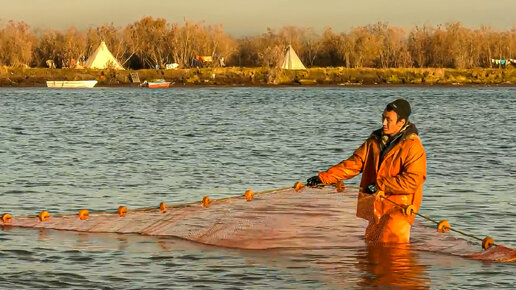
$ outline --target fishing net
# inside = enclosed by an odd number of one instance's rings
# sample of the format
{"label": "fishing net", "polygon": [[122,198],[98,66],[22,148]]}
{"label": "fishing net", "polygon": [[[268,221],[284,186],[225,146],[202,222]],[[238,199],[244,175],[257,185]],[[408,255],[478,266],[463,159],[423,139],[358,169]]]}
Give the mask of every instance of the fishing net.
{"label": "fishing net", "polygon": [[[208,207],[199,202],[187,204],[169,205],[164,213],[158,207],[137,209],[128,209],[126,216],[121,216],[116,212],[90,212],[88,219],[82,220],[75,214],[52,215],[48,220],[42,221],[36,216],[13,217],[11,221],[5,225],[11,226],[102,233],[138,234],[153,236],[168,236],[211,245],[244,249],[275,249],[279,248],[326,249],[347,247],[352,248],[364,246],[364,231],[369,221],[357,217],[356,206],[356,188],[347,188],[341,192],[334,187],[314,188],[304,188],[299,192],[290,187],[263,193],[257,193],[250,202],[241,196],[212,201]],[[497,246],[480,253],[479,247],[461,239],[450,233],[439,234],[435,228],[431,228],[416,221],[412,228],[410,248],[445,253],[486,260],[510,262],[516,261],[516,251],[502,246]]]}

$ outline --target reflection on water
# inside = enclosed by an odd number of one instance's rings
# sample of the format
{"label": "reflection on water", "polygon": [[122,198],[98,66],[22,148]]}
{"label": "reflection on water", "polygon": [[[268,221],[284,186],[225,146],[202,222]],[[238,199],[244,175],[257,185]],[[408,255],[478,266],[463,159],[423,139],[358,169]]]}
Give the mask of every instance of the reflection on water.
{"label": "reflection on water", "polygon": [[361,279],[358,283],[359,287],[370,288],[408,288],[412,289],[417,288],[429,288],[430,284],[430,280],[427,275],[428,267],[421,262],[418,257],[418,253],[409,246],[400,245],[392,246],[388,246],[371,244],[367,246],[364,256],[357,257],[358,267],[362,272],[367,274],[362,275]]}
{"label": "reflection on water", "polygon": [[[516,90],[512,88],[383,88],[356,89],[335,88],[226,88],[222,89],[174,89],[158,91],[135,89],[52,90],[44,89],[0,89],[1,142],[0,147],[2,198],[0,210],[18,215],[33,214],[45,209],[51,212],[75,212],[81,208],[112,210],[123,204],[130,208],[155,205],[162,201],[170,203],[196,201],[208,194],[215,198],[238,194],[251,187],[255,191],[281,187],[306,178],[347,157],[379,124],[379,117],[386,103],[398,97],[408,98],[413,108],[413,121],[417,124],[428,158],[428,179],[425,185],[422,212],[438,219],[448,219],[454,226],[480,236],[494,236],[497,242],[514,248],[515,216],[516,160]],[[217,248],[164,238],[14,229],[1,231],[0,259],[8,266],[0,277],[2,288],[114,288],[125,283],[134,288],[207,287],[218,288],[355,288],[396,287],[403,284],[407,288],[511,288],[516,283],[513,264],[487,264],[447,254],[464,248],[463,244],[447,246],[444,241],[454,241],[455,237],[450,235],[424,242],[428,225],[420,221],[418,230],[413,231],[413,246],[417,249],[369,248],[359,237],[342,235],[355,242],[335,248],[317,248],[252,251]],[[427,251],[420,251],[422,243],[436,245]]]}

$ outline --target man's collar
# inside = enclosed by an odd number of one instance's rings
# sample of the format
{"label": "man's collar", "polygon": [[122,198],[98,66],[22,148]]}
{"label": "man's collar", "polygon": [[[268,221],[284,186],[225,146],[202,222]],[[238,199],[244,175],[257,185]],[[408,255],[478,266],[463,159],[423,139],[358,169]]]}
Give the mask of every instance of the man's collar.
{"label": "man's collar", "polygon": [[[399,132],[389,137],[389,139],[392,139],[401,134],[403,139],[404,138],[412,134],[414,134],[418,135],[418,131],[414,123],[407,122],[407,124],[402,127]],[[381,128],[372,132],[371,137],[373,137],[379,140],[381,140],[384,135],[383,133],[383,129]]]}

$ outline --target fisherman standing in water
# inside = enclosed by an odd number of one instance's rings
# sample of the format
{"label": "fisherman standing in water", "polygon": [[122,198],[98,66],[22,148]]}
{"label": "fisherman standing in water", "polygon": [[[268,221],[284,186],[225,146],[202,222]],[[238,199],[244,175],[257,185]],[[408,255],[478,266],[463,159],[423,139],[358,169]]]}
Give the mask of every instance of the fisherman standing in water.
{"label": "fisherman standing in water", "polygon": [[341,180],[351,178],[362,173],[357,208],[357,216],[369,220],[365,235],[366,240],[389,243],[408,243],[410,238],[410,229],[416,215],[405,216],[401,208],[386,200],[377,198],[373,203],[370,195],[383,191],[387,198],[403,206],[413,205],[418,212],[422,199],[423,184],[426,178],[426,155],[415,125],[409,122],[409,116],[411,112],[410,104],[405,99],[397,99],[386,106],[382,116],[382,128],[372,132],[369,138],[355,151],[351,157],[307,180],[307,186],[313,186],[324,184],[333,184]]}

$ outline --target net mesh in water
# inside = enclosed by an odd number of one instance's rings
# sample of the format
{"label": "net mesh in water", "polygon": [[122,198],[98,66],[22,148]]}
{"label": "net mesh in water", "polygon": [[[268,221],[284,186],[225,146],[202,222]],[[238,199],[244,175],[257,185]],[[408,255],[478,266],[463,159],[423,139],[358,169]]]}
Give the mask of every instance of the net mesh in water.
{"label": "net mesh in water", "polygon": [[[126,216],[119,216],[117,212],[90,213],[88,219],[82,220],[75,214],[51,216],[49,220],[42,222],[37,216],[21,217],[14,217],[8,225],[12,226],[88,232],[130,233],[155,236],[169,236],[211,245],[245,249],[299,248],[306,249],[321,249],[364,246],[364,232],[368,222],[361,218],[356,217],[356,188],[349,188],[339,193],[333,186],[322,188],[305,188],[300,192],[287,188],[255,195],[253,201],[248,201],[242,196],[213,201],[209,207],[203,206],[200,202],[180,205],[169,205],[167,212],[160,212],[160,208],[128,209]],[[450,233],[439,234],[435,229],[416,221],[413,226],[410,245],[413,249],[438,252],[485,260],[509,262],[516,262],[516,251],[502,246],[494,247],[481,253],[479,247],[464,240],[458,239]]]}

